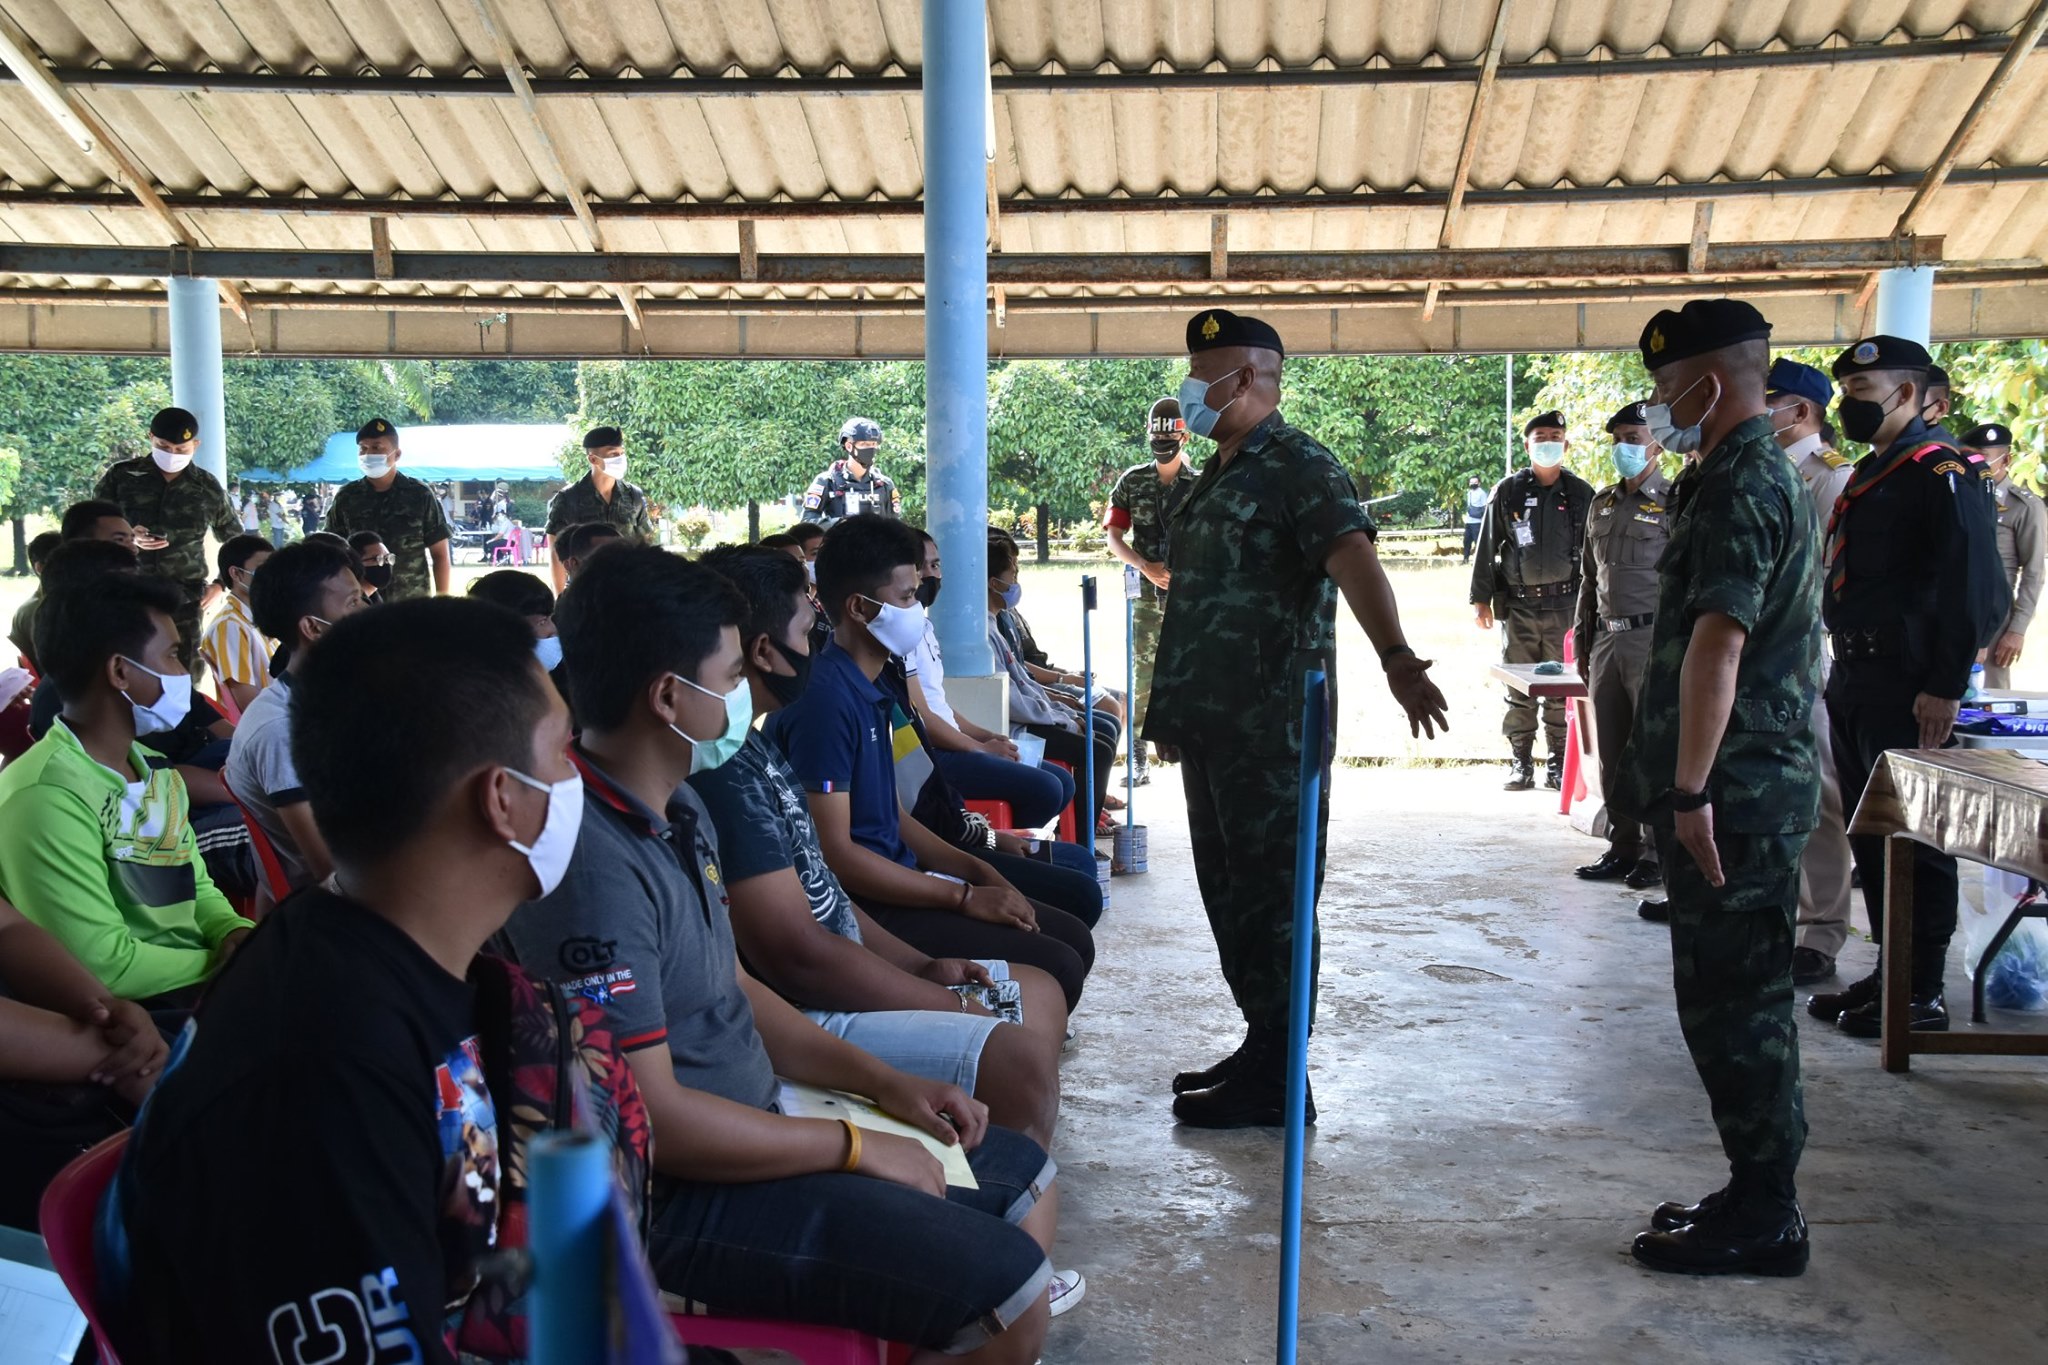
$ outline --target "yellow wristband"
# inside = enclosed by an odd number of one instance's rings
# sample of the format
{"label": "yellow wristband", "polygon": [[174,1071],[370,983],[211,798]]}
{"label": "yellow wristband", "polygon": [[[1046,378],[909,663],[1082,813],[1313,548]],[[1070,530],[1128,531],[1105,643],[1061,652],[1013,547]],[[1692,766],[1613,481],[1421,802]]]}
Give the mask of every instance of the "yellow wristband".
{"label": "yellow wristband", "polygon": [[846,1130],[849,1144],[847,1155],[841,1169],[843,1173],[852,1173],[858,1170],[862,1149],[862,1139],[860,1129],[851,1120],[839,1119]]}

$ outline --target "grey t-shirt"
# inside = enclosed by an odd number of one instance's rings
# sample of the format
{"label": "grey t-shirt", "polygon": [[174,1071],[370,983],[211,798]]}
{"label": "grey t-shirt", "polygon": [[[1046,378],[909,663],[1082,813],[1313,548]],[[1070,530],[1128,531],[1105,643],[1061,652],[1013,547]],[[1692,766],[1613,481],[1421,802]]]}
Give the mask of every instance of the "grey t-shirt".
{"label": "grey t-shirt", "polygon": [[293,890],[301,889],[311,881],[310,870],[278,813],[278,808],[303,803],[308,799],[297,774],[290,746],[291,678],[288,672],[277,676],[249,705],[235,729],[222,773],[227,785],[269,841]]}
{"label": "grey t-shirt", "polygon": [[791,867],[796,871],[816,920],[833,933],[858,943],[862,940],[852,901],[826,862],[801,784],[779,748],[759,730],[752,730],[740,751],[726,763],[689,779],[714,821],[726,876],[735,883]]}
{"label": "grey t-shirt", "polygon": [[496,941],[518,964],[600,1004],[622,1052],[665,1044],[679,1084],[761,1109],[773,1109],[778,1085],[736,971],[737,959],[715,832],[703,805],[687,785],[678,788],[665,814],[658,814],[606,776],[580,749],[572,755],[585,781],[585,811],[577,846],[563,881],[548,897],[519,906]]}

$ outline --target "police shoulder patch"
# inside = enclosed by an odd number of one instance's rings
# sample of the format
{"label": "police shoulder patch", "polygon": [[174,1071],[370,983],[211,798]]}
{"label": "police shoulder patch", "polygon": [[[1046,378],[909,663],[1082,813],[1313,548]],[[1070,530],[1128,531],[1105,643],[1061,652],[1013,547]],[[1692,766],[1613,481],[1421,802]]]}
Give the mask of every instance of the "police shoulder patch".
{"label": "police shoulder patch", "polygon": [[1831,469],[1838,469],[1852,465],[1853,461],[1836,450],[1824,448],[1819,452],[1821,460]]}
{"label": "police shoulder patch", "polygon": [[807,509],[816,510],[822,506],[822,496],[814,491],[806,494],[804,504]]}
{"label": "police shoulder patch", "polygon": [[1967,474],[1970,470],[1961,462],[1951,458],[1934,465],[1932,471],[1937,477],[1952,474]]}

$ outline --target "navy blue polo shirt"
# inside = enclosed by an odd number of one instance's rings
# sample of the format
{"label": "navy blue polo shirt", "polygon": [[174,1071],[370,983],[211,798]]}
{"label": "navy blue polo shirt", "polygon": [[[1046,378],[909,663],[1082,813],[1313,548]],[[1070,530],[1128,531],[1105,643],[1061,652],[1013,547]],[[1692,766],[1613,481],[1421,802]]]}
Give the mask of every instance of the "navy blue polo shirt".
{"label": "navy blue polo shirt", "polygon": [[917,865],[901,834],[893,748],[893,698],[863,671],[835,640],[816,657],[807,686],[796,702],[768,717],[764,731],[782,750],[807,792],[848,794],[851,835],[861,846],[912,869]]}

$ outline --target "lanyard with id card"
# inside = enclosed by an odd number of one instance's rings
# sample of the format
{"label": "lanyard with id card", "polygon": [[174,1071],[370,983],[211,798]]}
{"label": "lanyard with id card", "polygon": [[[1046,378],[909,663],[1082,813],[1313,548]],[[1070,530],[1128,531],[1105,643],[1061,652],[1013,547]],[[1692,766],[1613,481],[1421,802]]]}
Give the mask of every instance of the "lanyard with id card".
{"label": "lanyard with id card", "polygon": [[1535,539],[1533,525],[1526,516],[1513,520],[1512,531],[1516,544],[1520,547],[1525,549],[1533,546]]}

